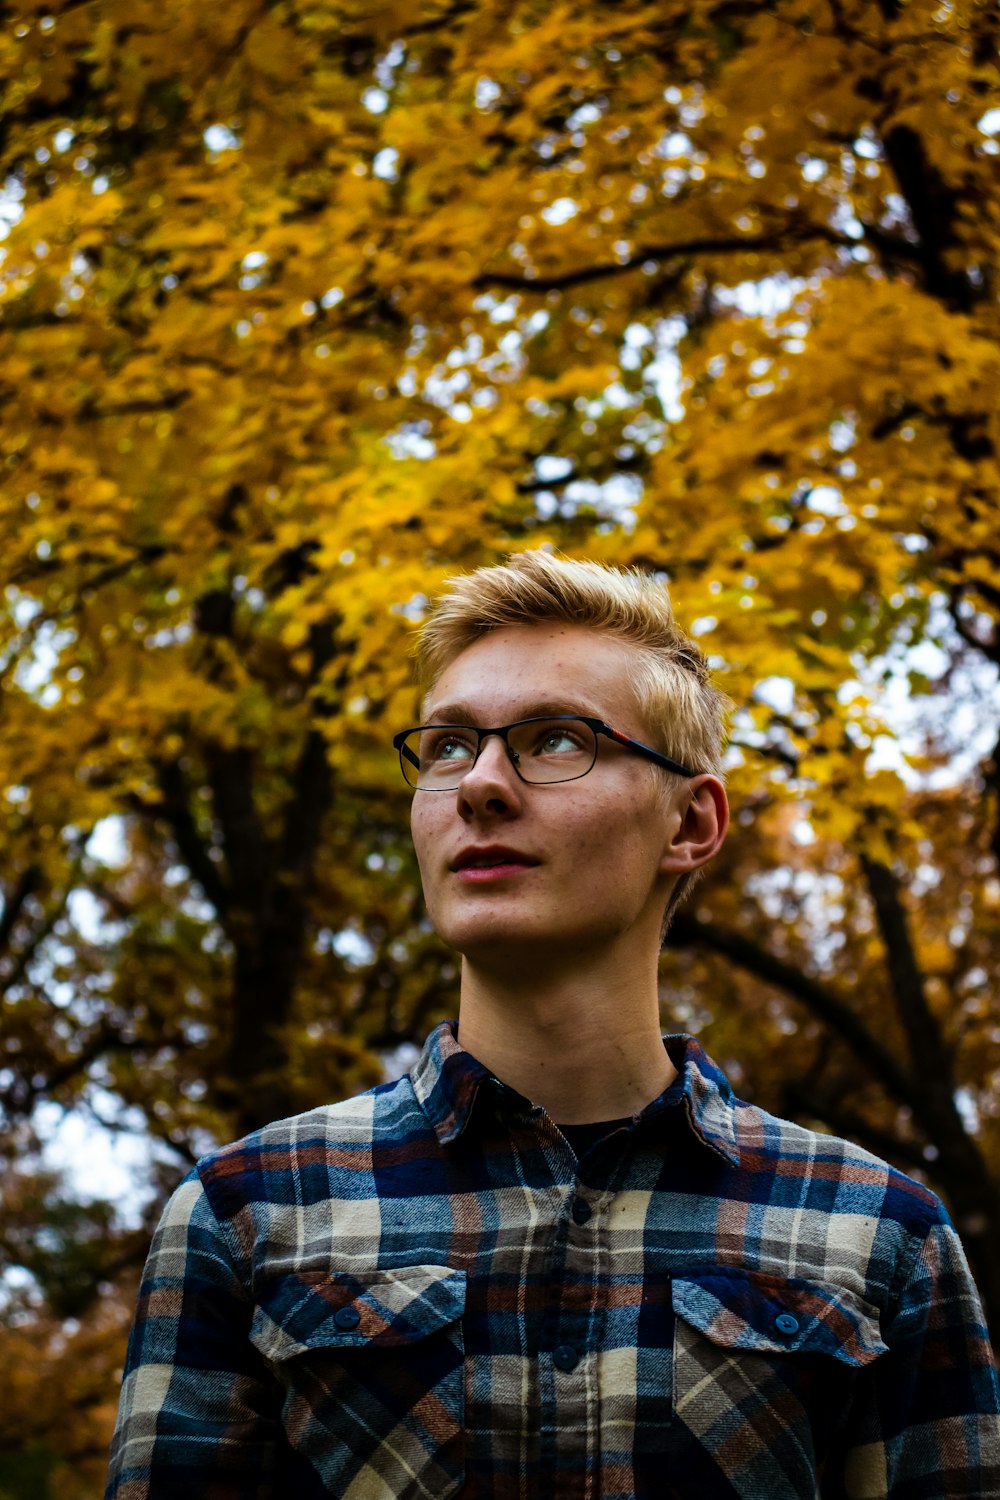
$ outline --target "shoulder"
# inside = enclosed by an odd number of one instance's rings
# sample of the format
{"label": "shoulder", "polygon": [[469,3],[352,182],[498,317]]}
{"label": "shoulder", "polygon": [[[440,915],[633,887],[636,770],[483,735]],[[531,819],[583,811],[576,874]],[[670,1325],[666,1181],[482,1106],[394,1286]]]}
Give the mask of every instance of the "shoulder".
{"label": "shoulder", "polygon": [[865,1212],[896,1219],[921,1234],[946,1215],[940,1200],[931,1189],[862,1147],[846,1139],[810,1129],[737,1099],[734,1103],[734,1126],[741,1168],[752,1180],[779,1180],[787,1185],[786,1193],[812,1196],[828,1205],[831,1212]]}
{"label": "shoulder", "polygon": [[774,1270],[849,1287],[867,1303],[886,1308],[895,1305],[930,1242],[940,1235],[954,1236],[942,1201],[929,1188],[858,1145],[775,1116],[751,1104],[734,1099],[733,1125],[738,1156],[738,1211],[765,1264]]}
{"label": "shoulder", "polygon": [[933,1223],[948,1219],[939,1198],[926,1186],[851,1141],[805,1127],[737,1097],[724,1071],[705,1053],[695,1039],[683,1034],[664,1038],[676,1066],[682,1067],[692,1123],[704,1141],[728,1160],[737,1176],[728,1185],[741,1202],[784,1209],[795,1208],[821,1213],[896,1219],[918,1234],[925,1234]]}
{"label": "shoulder", "polygon": [[335,1198],[369,1197],[374,1191],[373,1177],[386,1152],[431,1131],[408,1076],[356,1096],[274,1122],[237,1141],[214,1150],[201,1159],[191,1176],[197,1178],[218,1220],[230,1220],[256,1205],[305,1205]]}

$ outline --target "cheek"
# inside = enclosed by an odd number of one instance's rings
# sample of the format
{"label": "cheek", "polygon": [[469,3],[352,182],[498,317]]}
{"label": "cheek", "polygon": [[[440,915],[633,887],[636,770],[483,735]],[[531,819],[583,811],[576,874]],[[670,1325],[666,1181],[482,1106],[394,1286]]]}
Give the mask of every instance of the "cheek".
{"label": "cheek", "polygon": [[426,849],[428,845],[428,830],[426,813],[415,798],[411,807],[410,824],[411,838],[419,866],[423,869]]}
{"label": "cheek", "polygon": [[580,855],[589,858],[606,872],[612,869],[634,872],[637,877],[647,871],[655,862],[661,843],[658,827],[657,810],[645,800],[641,803],[635,798],[626,796],[606,809],[601,817],[587,822],[579,827],[577,850]]}
{"label": "cheek", "polygon": [[417,794],[411,808],[410,824],[411,838],[422,877],[427,877],[433,869],[435,852],[444,845],[448,810],[435,802],[429,793],[422,798]]}
{"label": "cheek", "polygon": [[626,847],[631,849],[647,829],[649,809],[645,804],[641,806],[635,797],[625,790],[620,796],[608,799],[601,804],[581,808],[573,822],[580,842],[592,847],[611,848],[624,851]]}

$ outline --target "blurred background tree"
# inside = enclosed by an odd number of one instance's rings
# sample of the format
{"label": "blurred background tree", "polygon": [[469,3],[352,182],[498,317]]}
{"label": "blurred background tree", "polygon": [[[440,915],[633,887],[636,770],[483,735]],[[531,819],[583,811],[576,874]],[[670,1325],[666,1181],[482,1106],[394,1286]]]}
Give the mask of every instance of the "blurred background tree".
{"label": "blurred background tree", "polygon": [[[779,4],[490,0],[195,5],[189,0],[14,0],[0,36],[3,470],[0,476],[0,972],[4,1151],[0,1362],[18,1375],[0,1421],[0,1498],[65,1493],[96,1494],[141,1227],[123,1227],[78,1181],[54,1182],[31,1134],[43,1110],[81,1111],[155,1142],[155,1202],[209,1143],[380,1078],[387,1058],[455,1009],[456,967],[427,928],[406,835],[407,797],[387,740],[416,713],[406,647],[441,579],[527,545],[641,567],[662,576],[737,705],[729,779],[739,820],[723,862],[676,924],[662,969],[665,1024],[697,1030],[755,1100],[854,1137],[930,1181],[950,1203],[1000,1328],[997,954],[1000,943],[998,692],[1000,653],[997,9],[983,0],[779,0]],[[53,1389],[77,1393],[71,1422]]]}

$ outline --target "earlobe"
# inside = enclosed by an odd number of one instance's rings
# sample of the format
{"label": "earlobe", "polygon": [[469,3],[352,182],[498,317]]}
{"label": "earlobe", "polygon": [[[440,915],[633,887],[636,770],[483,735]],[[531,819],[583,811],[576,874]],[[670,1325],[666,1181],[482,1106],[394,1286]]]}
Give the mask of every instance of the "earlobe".
{"label": "earlobe", "polygon": [[661,869],[665,872],[680,873],[698,868],[715,856],[724,841],[729,825],[729,806],[724,786],[717,777],[706,774],[693,779],[686,790],[687,795],[678,808],[678,815],[661,859]]}

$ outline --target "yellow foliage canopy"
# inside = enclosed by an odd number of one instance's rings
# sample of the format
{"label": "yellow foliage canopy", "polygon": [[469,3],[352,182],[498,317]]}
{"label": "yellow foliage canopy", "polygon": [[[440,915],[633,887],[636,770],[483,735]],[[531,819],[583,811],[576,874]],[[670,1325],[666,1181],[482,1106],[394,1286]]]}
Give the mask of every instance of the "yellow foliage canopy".
{"label": "yellow foliage canopy", "polygon": [[[0,37],[3,112],[0,379],[6,444],[0,492],[3,843],[9,954],[5,994],[21,1049],[6,1096],[15,1113],[42,1092],[69,1101],[96,1078],[176,1148],[367,1081],[385,1051],[450,1007],[454,977],[423,923],[404,837],[406,807],[387,741],[415,708],[406,655],[411,627],[443,577],[519,546],[543,545],[662,572],[738,705],[730,781],[755,850],[718,878],[713,907],[746,933],[762,921],[745,904],[768,859],[821,859],[894,865],[912,908],[930,888],[910,875],[948,840],[938,804],[908,804],[904,774],[868,762],[887,725],[878,676],[890,656],[925,640],[994,665],[1000,656],[998,230],[995,6],[975,0],[934,8],[837,0],[721,7],[714,3],[337,3],[196,5],[189,0],[17,0]],[[832,954],[799,912],[768,931],[800,975]],[[58,1003],[24,956],[51,919],[74,1004]],[[855,979],[892,1002],[878,947],[848,912]],[[91,830],[106,817],[121,818],[129,857],[114,869],[83,853]],[[109,924],[90,937],[64,915],[69,892],[85,887]],[[964,1085],[985,1101],[990,1077],[953,1036]],[[939,916],[922,960],[937,975],[948,922]],[[958,900],[988,867],[971,863],[948,886]],[[987,819],[979,830],[978,861],[994,859]],[[739,1003],[760,1014],[760,985]]]}

